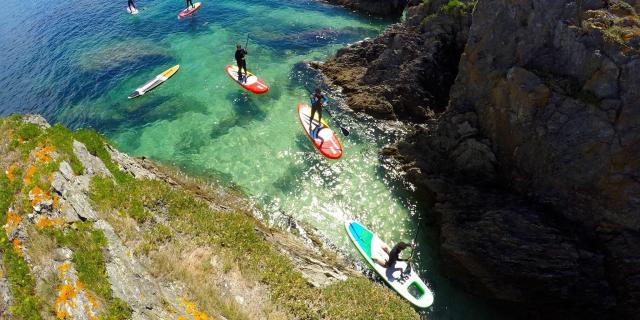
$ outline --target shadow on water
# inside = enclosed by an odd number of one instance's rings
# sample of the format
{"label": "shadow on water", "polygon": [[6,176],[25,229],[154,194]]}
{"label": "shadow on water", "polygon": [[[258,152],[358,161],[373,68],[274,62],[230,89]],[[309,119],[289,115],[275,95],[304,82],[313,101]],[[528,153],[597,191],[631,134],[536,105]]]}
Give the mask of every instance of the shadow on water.
{"label": "shadow on water", "polygon": [[178,96],[155,95],[153,91],[143,96],[135,99],[129,100],[125,97],[120,101],[109,104],[96,105],[89,108],[82,106],[78,106],[66,109],[64,113],[58,116],[58,120],[65,123],[70,123],[72,128],[85,127],[92,127],[102,132],[121,132],[125,131],[138,130],[152,123],[159,121],[173,121],[181,117],[186,113],[195,113],[205,115],[209,114],[206,106],[197,100],[188,97]]}
{"label": "shadow on water", "polygon": [[211,139],[215,139],[227,134],[233,127],[246,127],[255,121],[263,121],[266,119],[267,113],[261,109],[255,99],[250,93],[243,91],[233,91],[226,94],[226,99],[231,102],[235,114],[220,121],[210,129],[209,138]]}
{"label": "shadow on water", "polygon": [[210,140],[205,133],[204,135],[202,130],[198,128],[194,128],[186,131],[183,131],[180,135],[180,141],[175,145],[176,147],[172,159],[183,159],[186,157],[191,160],[191,156],[199,154],[202,147],[208,144]]}

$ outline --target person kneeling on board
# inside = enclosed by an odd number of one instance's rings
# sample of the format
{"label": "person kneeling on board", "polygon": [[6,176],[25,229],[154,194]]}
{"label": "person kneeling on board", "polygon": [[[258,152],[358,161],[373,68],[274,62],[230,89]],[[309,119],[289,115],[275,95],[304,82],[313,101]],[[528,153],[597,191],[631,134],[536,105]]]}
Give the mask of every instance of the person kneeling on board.
{"label": "person kneeling on board", "polygon": [[[241,82],[246,82],[247,77],[247,73],[245,55],[248,55],[247,51],[243,48],[242,48],[240,44],[236,44],[236,48],[235,57],[238,68],[238,81]],[[245,73],[245,75],[243,79],[242,72],[243,68]]]}
{"label": "person kneeling on board", "polygon": [[[400,259],[399,257],[401,252],[406,249],[409,248],[415,249],[416,245],[403,242],[399,242],[399,243],[395,245],[391,250],[388,245],[383,243],[381,248],[388,254],[388,258],[386,261],[378,257],[374,257],[374,261],[380,265],[386,268],[390,268],[394,266],[397,261],[408,261],[411,259]],[[408,262],[407,267],[408,265],[408,269],[410,265]],[[401,268],[400,271],[404,271]]]}
{"label": "person kneeling on board", "polygon": [[[322,110],[323,106],[327,103],[328,99],[321,91],[320,88],[316,88],[315,91],[311,97],[311,110],[309,126],[309,131],[313,138],[317,138],[317,131],[322,127],[321,122],[322,114]],[[317,111],[318,115],[318,122],[320,125],[316,128],[315,133],[312,127],[312,123],[314,116]]]}

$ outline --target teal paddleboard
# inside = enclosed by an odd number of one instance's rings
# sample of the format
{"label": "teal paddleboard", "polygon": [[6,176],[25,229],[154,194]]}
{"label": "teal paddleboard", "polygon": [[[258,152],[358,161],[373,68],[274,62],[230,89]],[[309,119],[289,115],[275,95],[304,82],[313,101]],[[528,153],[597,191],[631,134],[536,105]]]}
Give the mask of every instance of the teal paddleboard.
{"label": "teal paddleboard", "polygon": [[433,294],[426,285],[413,270],[407,275],[402,276],[402,270],[406,270],[407,264],[405,261],[397,261],[391,268],[386,268],[380,265],[373,260],[375,256],[387,261],[389,255],[382,249],[383,241],[376,235],[358,222],[352,221],[345,221],[345,227],[348,235],[352,242],[369,265],[381,276],[384,281],[400,295],[418,308],[427,308],[432,304],[434,299]]}

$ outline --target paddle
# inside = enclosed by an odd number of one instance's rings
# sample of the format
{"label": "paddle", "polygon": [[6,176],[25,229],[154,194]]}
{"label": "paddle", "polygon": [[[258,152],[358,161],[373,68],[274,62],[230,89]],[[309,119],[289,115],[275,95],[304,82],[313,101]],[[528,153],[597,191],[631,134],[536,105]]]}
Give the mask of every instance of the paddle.
{"label": "paddle", "polygon": [[417,245],[417,240],[420,230],[420,220],[418,217],[418,221],[416,233],[412,242],[412,247],[411,255],[410,256],[407,260],[407,268],[402,273],[408,277],[411,272],[411,265],[416,249],[417,248],[413,247],[415,245]]}
{"label": "paddle", "polygon": [[[334,120],[344,136],[349,136],[350,132],[340,124],[336,118],[326,109],[324,109],[329,116],[334,119]],[[311,96],[313,96],[314,95],[310,92],[312,91],[308,91]],[[314,102],[312,101],[311,101],[312,103]]]}

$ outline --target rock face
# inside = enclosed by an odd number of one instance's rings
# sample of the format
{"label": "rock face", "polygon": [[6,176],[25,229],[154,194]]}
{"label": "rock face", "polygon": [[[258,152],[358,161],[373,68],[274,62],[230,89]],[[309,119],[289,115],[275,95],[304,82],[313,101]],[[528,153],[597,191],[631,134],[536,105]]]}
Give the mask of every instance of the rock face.
{"label": "rock face", "polygon": [[[428,3],[410,7],[405,25],[392,27],[378,39],[364,42],[343,50],[321,67],[326,75],[344,88],[349,106],[384,118],[398,118],[422,123],[408,139],[386,150],[385,154],[393,154],[418,189],[421,198],[433,208],[427,218],[439,229],[440,253],[450,275],[471,289],[516,307],[519,318],[531,318],[530,309],[547,308],[549,318],[637,318],[640,305],[640,114],[640,20],[635,11],[636,1],[582,1],[583,12],[580,26],[576,1],[538,0],[478,0],[470,30],[442,28],[441,38],[465,35],[466,42],[448,98],[447,110],[436,117],[418,117],[425,110],[439,111],[437,99],[421,103],[420,97],[436,96],[428,85],[420,84],[411,100],[403,104],[401,96],[387,101],[383,113],[354,101],[365,85],[357,81],[346,83],[333,66],[344,61],[360,74],[376,74],[382,65],[404,68],[424,57],[431,58],[422,47],[415,55],[401,53],[416,44],[392,30],[421,34],[428,49],[435,21],[443,21],[444,5],[435,13]],[[414,79],[402,72],[374,81],[400,96],[402,83],[415,83]],[[441,85],[448,90],[445,83],[431,80],[427,83]],[[422,29],[415,28],[416,21],[425,21]]]}
{"label": "rock face", "polygon": [[401,15],[407,3],[407,0],[327,0],[327,2],[338,4],[354,9],[375,15],[385,17],[397,17]]}
{"label": "rock face", "polygon": [[458,60],[466,42],[470,16],[464,12],[471,9],[465,6],[449,14],[439,13],[440,8],[448,1],[437,0],[418,5],[409,4],[406,23],[392,25],[379,37],[373,40],[367,39],[339,50],[335,56],[319,66],[325,75],[335,84],[340,86],[347,95],[347,105],[355,111],[362,111],[381,119],[398,119],[422,122],[432,117],[435,112],[441,112],[446,107],[449,97],[449,90],[456,76]]}

